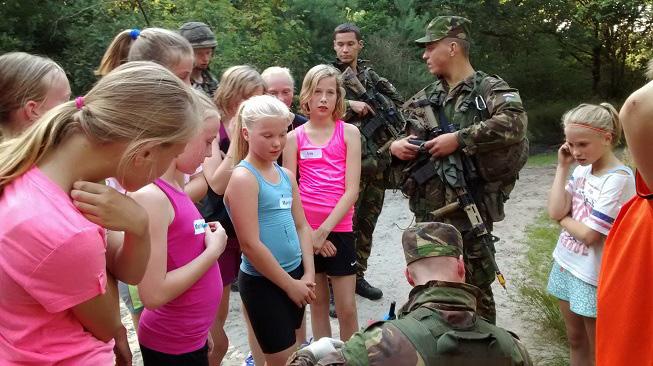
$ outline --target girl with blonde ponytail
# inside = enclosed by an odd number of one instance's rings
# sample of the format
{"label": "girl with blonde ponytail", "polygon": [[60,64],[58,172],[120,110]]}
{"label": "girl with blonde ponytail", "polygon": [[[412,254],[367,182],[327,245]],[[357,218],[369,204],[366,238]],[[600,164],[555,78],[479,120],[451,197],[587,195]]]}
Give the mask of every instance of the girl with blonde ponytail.
{"label": "girl with blonde ponytail", "polygon": [[[102,78],[86,95],[52,109],[17,138],[0,143],[0,250],[0,291],[3,299],[0,304],[0,360],[19,364],[78,364],[113,365],[114,338],[120,363],[130,358],[125,331],[120,321],[117,291],[110,274],[127,283],[137,284],[143,276],[149,255],[148,214],[130,198],[104,185],[94,183],[113,176],[128,190],[137,190],[161,175],[199,129],[200,119],[192,91],[165,68],[150,62],[133,62],[122,66]],[[104,228],[124,233],[124,238],[106,238]]]}
{"label": "girl with blonde ponytail", "polygon": [[[559,299],[559,307],[564,319],[570,346],[570,360],[572,365],[594,364],[597,309],[597,284],[604,242],[621,208],[635,193],[635,180],[632,171],[615,156],[613,149],[621,137],[621,126],[616,109],[607,102],[599,105],[582,104],[565,113],[562,118],[566,142],[558,150],[558,164],[554,181],[549,197],[548,208],[550,217],[560,223],[561,231],[553,256],[554,260],[548,283],[548,292]],[[570,175],[571,166],[574,162],[578,164]]]}
{"label": "girl with blonde ponytail", "polygon": [[277,161],[285,145],[288,126],[291,122],[292,116],[286,105],[272,96],[265,95],[253,97],[243,102],[238,110],[232,143],[235,147],[233,160],[236,164],[227,187],[224,200],[229,210],[243,253],[238,279],[240,295],[245,308],[245,312],[264,355],[266,365],[284,365],[294,349],[296,341],[296,331],[301,327],[305,306],[315,300],[313,253],[311,229],[306,220],[300,199],[296,179],[291,172],[277,165]]}

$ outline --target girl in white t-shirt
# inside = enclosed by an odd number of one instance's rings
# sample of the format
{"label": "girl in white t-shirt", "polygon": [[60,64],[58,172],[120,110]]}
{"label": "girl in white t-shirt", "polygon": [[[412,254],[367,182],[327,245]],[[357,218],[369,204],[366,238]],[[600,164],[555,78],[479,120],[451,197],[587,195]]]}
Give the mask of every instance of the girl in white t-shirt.
{"label": "girl in white t-shirt", "polygon": [[[598,105],[582,104],[566,113],[562,118],[566,141],[558,151],[558,164],[554,181],[549,197],[548,210],[550,217],[558,222],[562,228],[553,256],[554,262],[549,278],[548,291],[559,299],[559,306],[564,318],[570,347],[570,365],[594,365],[594,344],[596,315],[596,288],[604,241],[621,207],[635,192],[633,172],[614,155],[613,148],[621,136],[621,128],[617,111],[608,102]],[[579,164],[569,178],[569,171],[574,160]]]}

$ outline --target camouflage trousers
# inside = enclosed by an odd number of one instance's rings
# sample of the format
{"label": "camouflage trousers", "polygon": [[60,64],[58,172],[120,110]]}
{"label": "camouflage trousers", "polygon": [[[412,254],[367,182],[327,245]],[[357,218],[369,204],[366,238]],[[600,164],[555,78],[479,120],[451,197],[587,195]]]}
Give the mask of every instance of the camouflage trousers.
{"label": "camouflage trousers", "polygon": [[[478,238],[466,235],[470,228],[469,220],[461,209],[439,220],[433,220],[429,213],[445,204],[456,200],[455,193],[446,188],[438,181],[431,181],[430,184],[419,188],[409,200],[410,209],[414,214],[417,222],[439,221],[453,225],[460,231],[463,237],[464,255],[463,254],[466,270],[466,282],[479,288],[482,293],[477,305],[477,314],[492,324],[496,324],[496,308],[491,286],[495,279],[495,274],[493,266],[494,247],[487,250]],[[478,207],[485,222],[488,231],[492,231],[492,226],[488,211],[482,201],[477,199]]]}
{"label": "camouflage trousers", "polygon": [[373,233],[382,209],[385,193],[385,185],[384,172],[380,171],[373,175],[362,176],[360,183],[359,196],[355,206],[353,225],[356,245],[357,259],[357,278],[362,278],[367,268],[367,264],[371,253]]}

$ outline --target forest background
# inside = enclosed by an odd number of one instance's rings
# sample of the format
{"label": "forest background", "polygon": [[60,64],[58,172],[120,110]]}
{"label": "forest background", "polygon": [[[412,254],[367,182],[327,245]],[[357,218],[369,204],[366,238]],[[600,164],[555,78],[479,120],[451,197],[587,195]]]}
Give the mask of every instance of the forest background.
{"label": "forest background", "polygon": [[644,70],[653,53],[653,0],[455,0],[433,1],[405,0],[149,0],[89,0],[14,0],[0,2],[0,53],[17,50],[48,56],[61,64],[67,73],[75,95],[85,93],[97,79],[93,73],[112,38],[123,29],[155,26],[176,29],[186,21],[201,21],[211,25],[219,43],[210,69],[218,76],[229,66],[248,63],[261,71],[268,66],[281,65],[291,68],[299,87],[306,71],[313,65],[333,61],[332,32],[335,26],[346,21],[353,22],[362,29],[365,46],[360,57],[370,60],[378,73],[392,81],[404,97],[409,97],[432,81],[421,58],[422,50],[411,41],[424,35],[425,26],[434,16],[454,14],[465,16],[473,22],[471,60],[476,69],[499,75],[520,91],[529,116],[529,136],[537,147],[558,143],[562,137],[559,120],[564,111],[582,102],[610,101],[619,107],[627,95],[644,83]]}

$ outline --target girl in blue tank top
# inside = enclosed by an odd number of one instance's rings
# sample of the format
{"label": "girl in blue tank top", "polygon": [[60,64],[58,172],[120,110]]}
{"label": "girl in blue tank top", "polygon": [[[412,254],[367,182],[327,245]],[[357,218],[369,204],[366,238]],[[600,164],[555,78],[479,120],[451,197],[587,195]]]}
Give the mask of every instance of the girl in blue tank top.
{"label": "girl in blue tank top", "polygon": [[231,137],[235,146],[233,159],[236,164],[225,193],[225,202],[234,225],[243,254],[238,280],[241,298],[254,333],[264,353],[267,365],[284,365],[294,349],[296,339],[295,332],[301,325],[305,306],[315,299],[314,269],[311,236],[311,229],[306,220],[300,200],[296,180],[289,171],[278,166],[276,162],[285,145],[288,124],[291,120],[291,114],[283,103],[271,96],[256,96],[242,103],[238,110],[236,130],[240,132]]}

